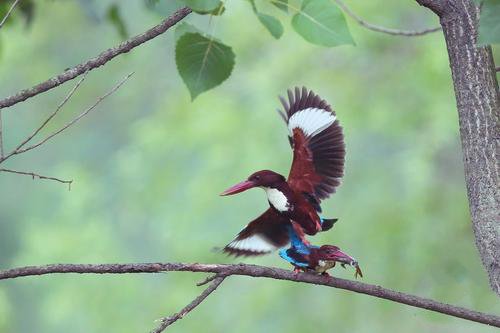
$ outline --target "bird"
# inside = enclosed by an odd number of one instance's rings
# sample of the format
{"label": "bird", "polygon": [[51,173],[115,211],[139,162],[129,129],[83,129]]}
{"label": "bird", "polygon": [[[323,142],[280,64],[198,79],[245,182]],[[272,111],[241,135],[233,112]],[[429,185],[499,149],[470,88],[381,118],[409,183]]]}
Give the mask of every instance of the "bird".
{"label": "bird", "polygon": [[263,170],[253,173],[245,180],[229,188],[220,194],[223,196],[232,195],[257,187],[261,188],[265,191],[269,205],[267,210],[247,225],[223,250],[227,254],[238,256],[255,256],[267,254],[287,246],[290,242],[289,228],[293,227],[303,242],[308,245],[305,234],[313,236],[318,232],[330,229],[335,220],[320,217],[321,210],[321,201],[329,197],[340,184],[344,172],[345,156],[345,145],[343,131],[335,113],[327,102],[311,90],[295,87],[295,90],[287,90],[288,100],[280,96],[283,110],[277,109],[287,126],[289,142],[293,152],[293,159],[288,178],[272,170]]}
{"label": "bird", "polygon": [[364,276],[359,266],[358,261],[344,252],[338,247],[333,245],[328,245],[316,246],[304,242],[293,227],[289,227],[290,242],[291,244],[290,248],[286,249],[281,249],[279,252],[279,256],[294,266],[294,273],[298,273],[301,271],[318,273],[325,276],[329,276],[327,271],[332,268],[338,263],[345,268],[345,265],[349,265],[355,267],[355,278]]}

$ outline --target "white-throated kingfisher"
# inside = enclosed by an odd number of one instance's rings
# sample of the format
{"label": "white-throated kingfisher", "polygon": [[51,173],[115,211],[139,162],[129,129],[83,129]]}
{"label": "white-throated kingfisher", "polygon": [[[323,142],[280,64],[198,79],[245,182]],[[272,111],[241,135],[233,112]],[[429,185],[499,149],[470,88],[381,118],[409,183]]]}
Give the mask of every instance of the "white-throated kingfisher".
{"label": "white-throated kingfisher", "polygon": [[288,90],[288,101],[280,97],[284,111],[278,110],[288,127],[288,136],[293,152],[293,160],[288,179],[278,173],[268,170],[257,171],[244,181],[224,191],[221,195],[231,195],[256,187],[262,188],[266,193],[270,208],[246,226],[224,250],[227,254],[251,256],[266,254],[286,246],[290,241],[289,227],[293,227],[299,237],[308,245],[303,234],[314,235],[320,231],[328,230],[333,224],[333,220],[322,219],[319,215],[321,211],[320,202],[334,193],[343,175],[345,156],[345,145],[342,130],[335,113],[326,101],[304,87],[300,89],[296,87],[294,91]]}

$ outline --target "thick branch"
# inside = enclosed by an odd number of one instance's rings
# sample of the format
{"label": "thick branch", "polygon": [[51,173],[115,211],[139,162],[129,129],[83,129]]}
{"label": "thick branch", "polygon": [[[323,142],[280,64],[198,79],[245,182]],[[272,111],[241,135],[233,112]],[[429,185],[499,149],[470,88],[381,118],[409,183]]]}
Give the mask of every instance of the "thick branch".
{"label": "thick branch", "polygon": [[387,34],[391,35],[400,36],[413,37],[420,36],[439,31],[441,30],[441,27],[437,27],[424,29],[420,30],[407,30],[393,29],[380,26],[367,22],[360,17],[349,8],[343,1],[339,0],[334,1],[341,7],[343,11],[353,19],[360,25],[370,30]]}
{"label": "thick branch", "polygon": [[213,279],[213,282],[209,286],[209,287],[203,291],[200,295],[191,302],[179,312],[171,316],[167,317],[161,319],[161,323],[156,329],[151,332],[153,333],[162,333],[165,329],[176,321],[183,318],[184,316],[195,308],[200,304],[214,291],[215,291],[225,278],[225,276],[218,276]]}
{"label": "thick branch", "polygon": [[458,111],[467,191],[469,206],[476,243],[482,262],[488,273],[492,289],[500,296],[500,192],[499,158],[498,142],[500,135],[500,97],[494,62],[490,46],[478,47],[477,42],[479,19],[479,9],[473,0],[452,1],[448,0],[416,0],[421,4],[427,6],[439,15],[448,51]]}
{"label": "thick branch", "polygon": [[277,268],[241,264],[235,265],[211,264],[158,263],[143,263],[139,264],[58,264],[42,266],[30,266],[0,271],[0,280],[11,279],[21,277],[42,275],[58,273],[103,274],[150,273],[173,271],[183,271],[213,273],[224,276],[237,275],[242,275],[256,277],[261,277],[320,285],[343,289],[376,297],[461,318],[468,320],[493,326],[500,327],[500,317],[490,314],[475,311],[400,292],[369,284],[337,278],[320,276],[307,273],[294,274],[293,272]]}
{"label": "thick branch", "polygon": [[135,36],[115,47],[107,50],[97,56],[85,62],[73,67],[54,77],[33,87],[21,91],[9,97],[0,100],[0,109],[9,107],[39,94],[54,88],[86,72],[102,66],[120,54],[126,53],[138,46],[162,34],[192,12],[190,8],[184,7],[179,10],[159,24],[139,35]]}
{"label": "thick branch", "polygon": [[426,7],[430,9],[439,16],[440,16],[444,13],[449,10],[449,6],[448,2],[449,0],[416,0],[420,5]]}

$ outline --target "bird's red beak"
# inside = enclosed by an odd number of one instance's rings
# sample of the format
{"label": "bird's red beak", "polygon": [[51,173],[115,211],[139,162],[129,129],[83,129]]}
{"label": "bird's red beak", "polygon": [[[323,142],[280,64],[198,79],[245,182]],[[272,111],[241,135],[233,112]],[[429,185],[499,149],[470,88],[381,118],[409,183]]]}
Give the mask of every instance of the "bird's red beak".
{"label": "bird's red beak", "polygon": [[344,268],[345,268],[345,264],[355,267],[356,271],[355,273],[355,277],[359,276],[363,278],[363,274],[361,270],[357,261],[352,257],[343,252],[339,249],[331,256],[331,260],[337,261],[337,262],[341,263]]}
{"label": "bird's red beak", "polygon": [[338,250],[332,255],[332,259],[338,262],[354,266],[357,262],[354,258],[345,253],[340,250]]}
{"label": "bird's red beak", "polygon": [[220,194],[222,196],[231,195],[242,192],[251,188],[255,187],[256,185],[254,182],[247,180],[244,181],[239,183],[229,188]]}

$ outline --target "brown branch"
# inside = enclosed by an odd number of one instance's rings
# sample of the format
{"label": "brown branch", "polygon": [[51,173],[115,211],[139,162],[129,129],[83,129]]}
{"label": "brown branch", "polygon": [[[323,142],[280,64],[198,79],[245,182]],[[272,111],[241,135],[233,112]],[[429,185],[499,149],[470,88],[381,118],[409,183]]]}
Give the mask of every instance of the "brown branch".
{"label": "brown branch", "polygon": [[15,0],[11,7],[10,7],[8,11],[0,23],[0,29],[1,29],[14,9],[16,7],[20,0]]}
{"label": "brown branch", "polygon": [[[109,91],[105,94],[99,97],[94,104],[58,130],[49,135],[45,138],[37,143],[22,149],[18,149],[14,154],[20,154],[36,148],[45,143],[52,138],[65,130],[77,122],[86,115],[90,112],[106,98],[112,94],[122,86],[134,73],[133,71],[123,79]],[[8,156],[2,160],[5,160]]]}
{"label": "brown branch", "polygon": [[0,168],[0,172],[4,172],[16,174],[31,176],[33,180],[36,178],[44,180],[51,180],[66,184],[68,184],[68,190],[71,190],[71,185],[73,181],[74,180],[63,180],[55,177],[45,176],[31,172],[27,172],[9,169]]}
{"label": "brown branch", "polygon": [[152,333],[162,333],[165,329],[176,321],[183,318],[187,314],[195,308],[200,304],[214,291],[215,291],[224,280],[226,276],[216,276],[213,280],[211,284],[197,297],[179,312],[171,316],[167,317],[161,319],[161,323],[157,328],[152,331]]}
{"label": "brown branch", "polygon": [[205,278],[205,279],[195,285],[200,286],[201,286],[206,284],[212,281],[220,275],[217,274],[213,274],[215,275],[210,275]]}
{"label": "brown branch", "polygon": [[171,271],[183,271],[213,273],[223,276],[240,275],[255,277],[261,277],[320,285],[343,289],[376,297],[464,319],[493,326],[500,327],[500,316],[480,312],[412,295],[365,283],[338,278],[315,275],[307,273],[295,274],[291,271],[275,268],[252,265],[239,264],[235,265],[213,264],[158,263],[140,263],[136,264],[60,264],[41,266],[30,266],[0,271],[0,280],[29,276],[33,276],[60,273],[101,274],[148,273],[155,273]]}
{"label": "brown branch", "polygon": [[[24,140],[14,149],[4,157],[3,153],[1,154],[0,159],[0,164],[6,160],[12,156],[21,153],[21,148],[25,145],[43,129],[56,115],[73,95],[74,93],[85,79],[88,72],[86,72],[73,88],[70,91],[53,112],[35,131]],[[1,135],[1,129],[0,132]]]}
{"label": "brown branch", "polygon": [[0,100],[0,109],[9,107],[39,94],[54,88],[86,72],[102,66],[120,54],[126,53],[138,46],[162,34],[189,14],[192,10],[184,6],[159,24],[153,27],[145,32],[130,39],[113,48],[108,49],[97,56],[71,68],[58,75],[30,88],[21,91],[13,95]]}
{"label": "brown branch", "polygon": [[343,11],[353,19],[360,25],[370,30],[387,34],[391,35],[411,37],[420,36],[439,31],[441,30],[441,27],[437,27],[420,30],[403,30],[387,28],[372,24],[367,22],[360,17],[351,10],[343,1],[339,0],[334,0],[342,9]]}

